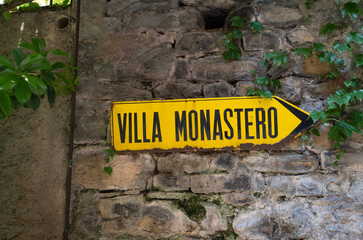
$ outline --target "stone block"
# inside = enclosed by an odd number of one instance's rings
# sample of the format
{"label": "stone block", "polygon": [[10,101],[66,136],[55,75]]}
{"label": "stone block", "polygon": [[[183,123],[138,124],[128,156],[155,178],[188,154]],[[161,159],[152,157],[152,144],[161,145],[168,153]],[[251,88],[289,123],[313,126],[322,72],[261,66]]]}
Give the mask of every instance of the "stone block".
{"label": "stone block", "polygon": [[313,76],[324,75],[330,73],[332,69],[330,67],[327,62],[321,62],[317,55],[315,54],[313,54],[310,56],[305,60],[304,61],[302,67],[302,72],[307,75]]}
{"label": "stone block", "polygon": [[234,95],[235,90],[233,86],[230,84],[224,81],[220,81],[213,83],[204,85],[203,88],[203,93],[204,97],[208,98],[219,97],[229,97],[233,95]]}
{"label": "stone block", "polygon": [[209,169],[209,156],[204,155],[190,154],[181,154],[176,153],[161,157],[157,158],[157,168],[159,172],[166,173],[170,173],[172,172],[181,174],[186,173],[192,174],[193,173],[198,173],[206,171]]}
{"label": "stone block", "polygon": [[[342,168],[352,165],[357,164],[362,164],[363,162],[362,152],[350,152],[342,154],[340,159],[336,159],[336,152],[332,151],[322,151],[320,157],[321,155],[321,164],[323,169],[331,170],[335,170],[336,171]],[[337,160],[338,166],[335,166],[334,164]]]}
{"label": "stone block", "polygon": [[138,13],[142,13],[152,11],[163,11],[171,9],[178,8],[179,6],[178,1],[176,0],[162,0],[146,1],[140,0],[134,1],[114,0],[112,1],[108,1],[106,5],[106,11],[108,16],[113,16],[122,17],[126,15]]}
{"label": "stone block", "polygon": [[279,51],[279,50],[284,48],[283,45],[283,33],[282,31],[274,30],[275,31],[268,30],[264,30],[260,33],[251,31],[244,31],[243,34],[243,42],[244,50],[247,51]]}
{"label": "stone block", "polygon": [[293,176],[270,176],[265,178],[266,184],[266,188],[268,195],[273,196],[271,197],[277,198],[283,196],[291,197],[295,195],[296,191],[296,184],[293,182],[294,178]]}
{"label": "stone block", "polygon": [[241,193],[228,193],[223,195],[223,198],[225,202],[234,206],[235,207],[242,207],[246,205],[250,205],[255,202],[254,201],[253,197],[249,194]]}
{"label": "stone block", "polygon": [[294,179],[297,185],[296,192],[296,196],[323,196],[324,186],[324,180],[323,176],[319,175],[303,175],[299,176],[296,176],[295,179]]}
{"label": "stone block", "polygon": [[249,86],[250,88],[254,88],[255,84],[253,82],[249,82],[241,81],[239,82],[237,82],[235,88],[235,95],[238,96],[247,96]]}
{"label": "stone block", "polygon": [[293,71],[293,68],[295,64],[295,62],[293,58],[291,58],[291,53],[288,57],[289,60],[288,60],[287,64],[283,66],[280,64],[275,64],[267,71],[268,75],[272,78],[276,78],[278,79],[286,77],[291,75]]}
{"label": "stone block", "polygon": [[187,98],[191,98],[202,97],[202,84],[195,84],[187,82],[182,83],[182,82],[170,82],[163,84],[154,88],[153,93],[156,98],[170,99]]}
{"label": "stone block", "polygon": [[220,31],[214,31],[210,32],[190,32],[182,33],[176,40],[176,49],[183,53],[188,54],[207,53],[220,52],[223,47],[222,41],[223,37],[223,33]]}
{"label": "stone block", "polygon": [[188,219],[186,215],[179,210],[177,210],[167,202],[159,201],[154,201],[150,203],[146,203],[142,200],[142,196],[130,197],[129,195],[124,197],[120,197],[108,199],[104,199],[100,201],[99,206],[100,211],[103,218],[102,225],[100,229],[100,234],[106,236],[112,234],[126,234],[138,238],[150,238],[154,239],[169,238],[175,235],[180,234],[187,236],[195,236],[199,228],[196,223]]}
{"label": "stone block", "polygon": [[211,81],[220,80],[222,75],[223,80],[230,81],[255,81],[255,76],[252,72],[254,69],[257,73],[257,75],[263,75],[264,71],[256,59],[249,59],[251,60],[244,59],[241,61],[233,61],[227,62],[220,56],[211,56],[198,59],[193,63],[192,70],[192,79],[194,80]]}
{"label": "stone block", "polygon": [[189,189],[190,185],[190,179],[189,175],[166,174],[165,174],[158,174],[153,177],[153,187],[160,189],[164,191],[185,191]]}
{"label": "stone block", "polygon": [[312,33],[312,32],[307,29],[303,26],[299,27],[299,28],[288,33],[286,37],[287,37],[287,41],[294,47],[305,47],[310,46],[315,42],[315,38]]}
{"label": "stone block", "polygon": [[290,27],[294,27],[300,23],[304,20],[304,17],[302,13],[298,7],[289,7],[280,5],[264,4],[262,8],[259,16],[258,19],[262,24],[266,24],[266,25],[270,24],[276,27],[280,27],[285,28]]}
{"label": "stone block", "polygon": [[227,229],[227,220],[223,218],[218,207],[212,204],[204,204],[204,208],[206,209],[206,217],[201,223],[201,227],[203,232],[204,232],[208,235],[213,235],[217,233],[218,232],[226,231]]}
{"label": "stone block", "polygon": [[186,31],[195,30],[200,30],[204,29],[204,23],[203,18],[200,12],[195,9],[191,8],[186,8],[184,9],[173,10],[165,12],[146,12],[142,14],[127,16],[124,19],[124,29],[129,32],[132,31],[136,32],[140,32],[144,31],[148,29],[153,29],[157,31],[175,31],[182,30]]}
{"label": "stone block", "polygon": [[247,167],[256,171],[267,173],[276,173],[295,174],[299,174],[311,172],[315,171],[318,165],[319,160],[317,156],[313,156],[301,154],[281,154],[275,155],[259,154],[257,155],[248,156],[242,159],[242,161]]}
{"label": "stone block", "polygon": [[190,79],[190,67],[188,61],[184,60],[178,60],[175,65],[174,77],[177,79],[185,80]]}
{"label": "stone block", "polygon": [[111,177],[102,170],[106,166],[105,159],[105,152],[106,148],[98,147],[86,147],[75,151],[74,157],[72,185],[75,187],[80,188],[106,190],[145,190],[151,187],[149,183],[152,177],[152,175],[155,169],[155,164],[153,158],[148,154],[120,155],[115,156],[109,165],[113,168],[113,173]]}
{"label": "stone block", "polygon": [[238,155],[233,155],[228,153],[224,153],[219,155],[215,158],[213,157],[214,159],[211,164],[211,169],[222,170],[226,170],[230,172],[236,170],[237,162],[238,162],[240,158]]}
{"label": "stone block", "polygon": [[331,128],[332,127],[331,124],[322,124],[317,127],[317,129],[320,134],[320,136],[316,136],[311,134],[309,137],[309,143],[307,146],[308,149],[318,154],[322,152],[322,151],[331,150],[334,148],[334,142],[332,139],[328,140],[328,135]]}
{"label": "stone block", "polygon": [[301,99],[302,91],[301,82],[302,84],[302,78],[290,76],[279,80],[281,81],[281,87],[277,89],[276,94],[277,95],[283,99],[293,103],[299,103]]}
{"label": "stone block", "polygon": [[227,192],[242,191],[246,191],[251,189],[251,181],[250,176],[243,174],[235,174],[230,176],[225,174],[204,174],[200,175],[191,175],[191,188],[192,192],[197,193],[220,193]]}

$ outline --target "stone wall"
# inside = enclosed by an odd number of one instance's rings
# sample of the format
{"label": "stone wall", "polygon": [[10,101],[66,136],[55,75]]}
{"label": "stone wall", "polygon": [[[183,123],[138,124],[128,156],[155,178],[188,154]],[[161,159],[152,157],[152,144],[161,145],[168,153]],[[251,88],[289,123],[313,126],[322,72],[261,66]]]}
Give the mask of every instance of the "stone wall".
{"label": "stone wall", "polygon": [[[361,239],[363,232],[362,188],[363,164],[361,154],[363,139],[358,136],[344,144],[345,153],[339,161],[339,167],[334,166],[335,156],[332,142],[327,140],[329,125],[320,126],[321,137],[310,137],[308,145],[299,138],[284,146],[278,151],[243,151],[229,152],[141,154],[117,154],[111,162],[113,169],[112,177],[103,172],[105,153],[110,144],[110,111],[112,101],[212,97],[245,96],[247,87],[253,86],[255,77],[250,71],[256,70],[258,76],[268,75],[281,80],[283,86],[276,94],[309,112],[322,108],[324,99],[331,93],[331,82],[318,78],[319,74],[327,73],[329,67],[313,57],[307,60],[290,54],[288,64],[283,67],[262,67],[258,64],[265,52],[282,49],[287,50],[310,45],[317,40],[328,45],[339,39],[344,39],[352,27],[338,30],[330,37],[321,36],[318,31],[326,22],[338,20],[340,12],[334,1],[323,0],[315,1],[311,10],[306,10],[305,1],[219,0],[158,0],[152,1],[138,0],[82,1],[80,44],[80,85],[77,95],[75,145],[72,186],[73,190],[72,227],[71,239],[328,239]],[[259,21],[266,27],[261,34],[245,29],[241,47],[243,51],[242,61],[225,62],[220,55],[224,50],[221,42],[224,30],[230,28],[227,20],[235,15]],[[347,80],[355,70],[349,53],[344,57],[347,63],[340,77]],[[305,20],[311,14],[310,22]]]}
{"label": "stone wall", "polygon": [[[30,109],[21,108],[13,112],[8,119],[0,121],[0,235],[0,239],[62,239],[64,228],[65,199],[66,193],[65,186],[67,173],[70,112],[70,98],[59,96],[53,108],[49,107],[47,100],[42,101],[40,108],[35,112]],[[75,23],[74,13],[69,7],[62,10],[45,10],[17,13],[12,14],[11,19],[6,21],[0,16],[0,54],[11,56],[11,49],[17,46],[22,41],[29,41],[33,37],[44,38],[48,49],[58,48],[72,55],[74,51]],[[70,25],[62,30],[57,27],[57,19],[63,15],[70,17]]]}

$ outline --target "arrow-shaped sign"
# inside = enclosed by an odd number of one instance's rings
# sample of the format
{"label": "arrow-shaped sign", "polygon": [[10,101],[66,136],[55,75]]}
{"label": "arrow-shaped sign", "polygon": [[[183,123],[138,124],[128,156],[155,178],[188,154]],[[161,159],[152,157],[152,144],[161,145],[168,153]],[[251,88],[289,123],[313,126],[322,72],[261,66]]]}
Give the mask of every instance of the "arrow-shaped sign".
{"label": "arrow-shaped sign", "polygon": [[114,102],[112,108],[112,142],[116,151],[166,151],[203,150],[233,149],[237,150],[246,149],[278,149],[282,144],[291,140],[312,126],[313,122],[308,113],[278,97],[275,96],[271,99],[256,97],[208,98],[198,99],[189,99],[167,100],[120,102]]}

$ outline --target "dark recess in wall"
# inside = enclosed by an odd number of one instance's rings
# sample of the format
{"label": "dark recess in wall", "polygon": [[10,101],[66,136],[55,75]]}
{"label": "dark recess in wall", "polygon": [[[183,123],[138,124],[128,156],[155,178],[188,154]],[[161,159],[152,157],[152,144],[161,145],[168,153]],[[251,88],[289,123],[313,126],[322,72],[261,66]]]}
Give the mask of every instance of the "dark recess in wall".
{"label": "dark recess in wall", "polygon": [[207,12],[203,14],[203,16],[205,23],[205,29],[208,30],[223,28],[224,26],[225,20],[229,12],[224,11],[212,10],[214,11]]}

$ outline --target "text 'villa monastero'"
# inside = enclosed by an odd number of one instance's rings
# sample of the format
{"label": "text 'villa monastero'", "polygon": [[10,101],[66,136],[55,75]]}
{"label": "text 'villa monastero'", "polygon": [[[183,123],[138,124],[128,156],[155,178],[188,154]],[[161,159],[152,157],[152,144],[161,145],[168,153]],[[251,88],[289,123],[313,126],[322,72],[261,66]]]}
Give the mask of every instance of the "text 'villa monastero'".
{"label": "text 'villa monastero'", "polygon": [[[207,109],[203,110],[179,111],[174,111],[174,122],[160,122],[159,112],[154,112],[152,118],[148,119],[145,112],[141,113],[118,113],[118,120],[121,143],[138,143],[163,142],[162,128],[163,124],[174,124],[175,141],[195,141],[200,140],[204,141],[217,140],[230,140],[234,138],[241,139],[257,139],[276,138],[278,135],[278,111],[274,106],[267,109],[261,108],[237,108],[233,109],[229,108],[223,110],[215,109],[212,115],[211,110]],[[147,121],[153,122],[149,129],[147,127]],[[142,128],[137,127],[141,124]],[[253,127],[255,131],[251,131]]]}

